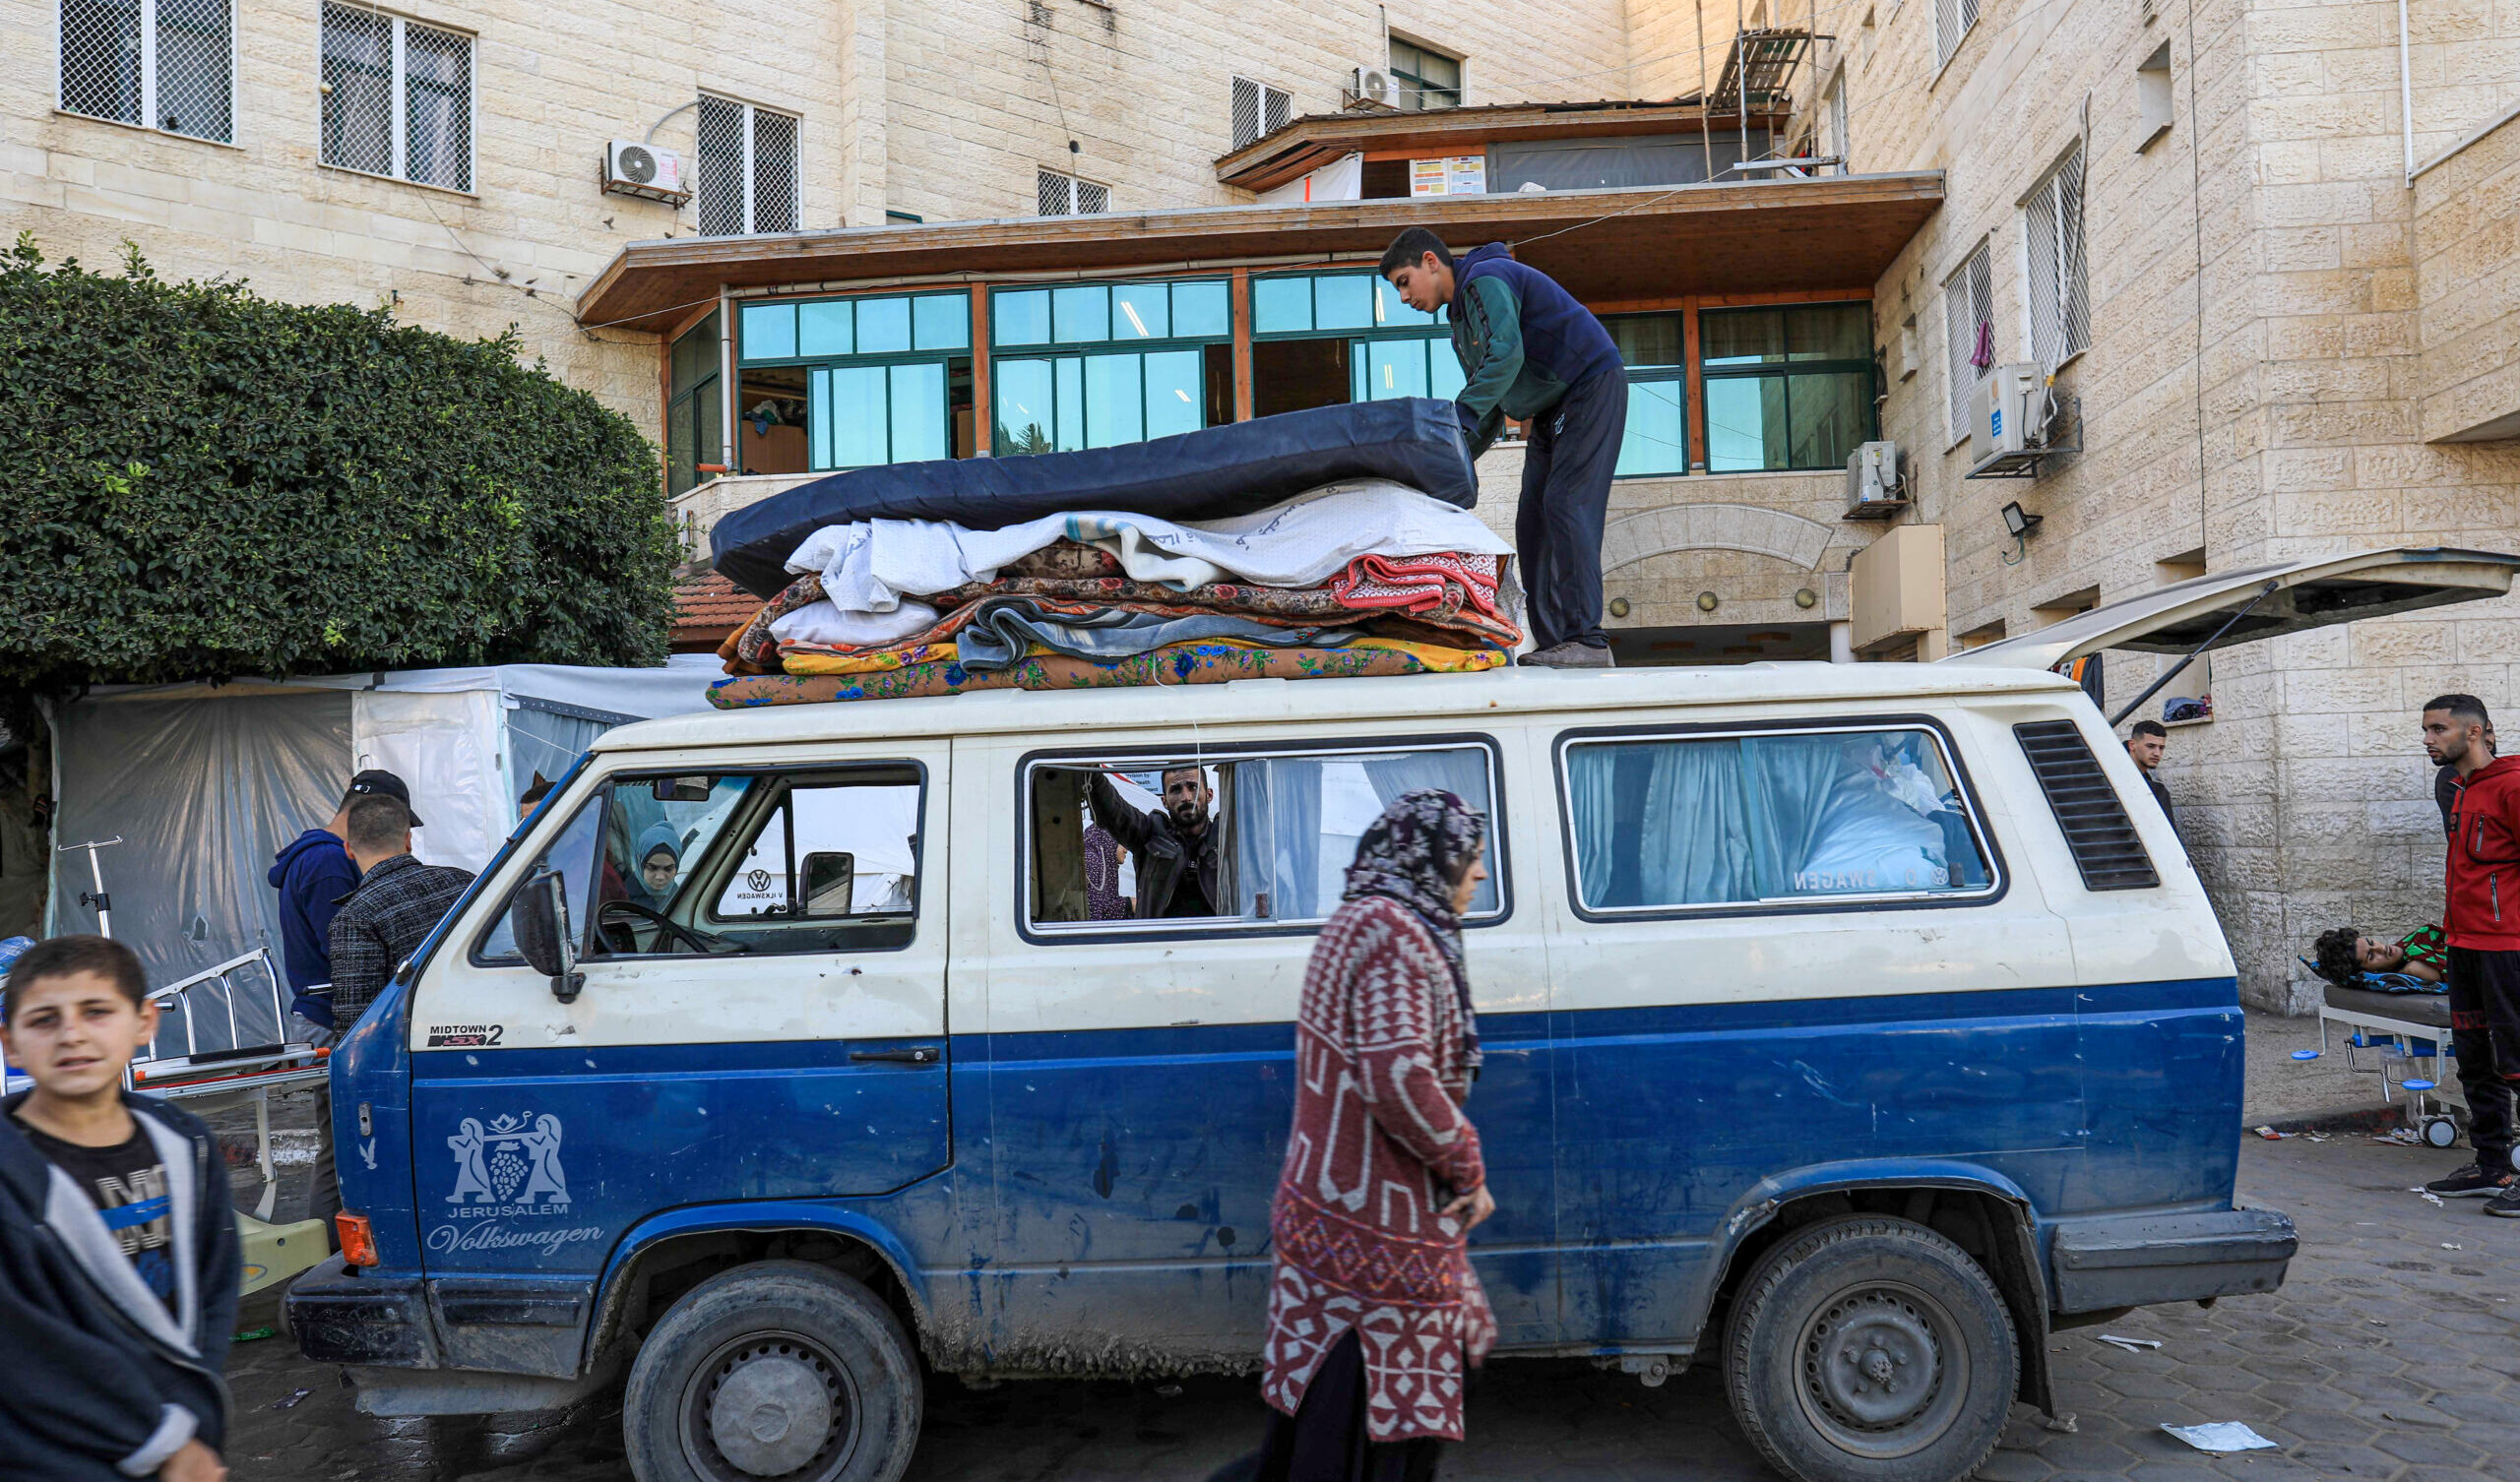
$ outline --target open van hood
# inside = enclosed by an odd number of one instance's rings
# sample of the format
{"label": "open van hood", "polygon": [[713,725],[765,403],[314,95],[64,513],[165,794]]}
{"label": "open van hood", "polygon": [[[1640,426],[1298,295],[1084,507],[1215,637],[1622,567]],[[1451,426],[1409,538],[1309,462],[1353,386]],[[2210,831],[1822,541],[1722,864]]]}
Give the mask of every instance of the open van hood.
{"label": "open van hood", "polygon": [[2507,594],[2520,568],[2520,555],[2437,547],[2393,549],[2274,564],[2188,580],[2080,613],[2040,630],[1946,655],[1942,662],[2044,669],[2102,649],[2116,648],[2184,655],[2213,638],[2212,648],[2341,623]]}

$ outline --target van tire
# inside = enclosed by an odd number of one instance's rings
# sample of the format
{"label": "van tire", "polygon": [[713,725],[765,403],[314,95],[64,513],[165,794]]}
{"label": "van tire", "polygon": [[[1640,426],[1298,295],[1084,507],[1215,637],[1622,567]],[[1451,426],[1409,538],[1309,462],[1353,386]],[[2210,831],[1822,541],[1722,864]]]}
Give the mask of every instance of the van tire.
{"label": "van tire", "polygon": [[[752,1482],[768,1476],[803,1482],[895,1482],[907,1468],[917,1441],[923,1398],[921,1371],[910,1338],[894,1313],[861,1283],[817,1266],[784,1261],[749,1265],[713,1276],[682,1296],[647,1335],[632,1367],[624,1397],[623,1426],[627,1459],[637,1482]],[[764,1420],[749,1432],[731,1428],[747,1406]]]}
{"label": "van tire", "polygon": [[[2018,1381],[2020,1353],[2006,1304],[1988,1274],[1952,1241],[1921,1225],[1894,1217],[1858,1216],[1821,1221],[1789,1235],[1754,1266],[1736,1296],[1725,1341],[1725,1381],[1735,1419],[1765,1461],[1796,1482],[1956,1482],[1975,1473],[2002,1435]],[[1923,1390],[1896,1393],[1920,1367],[1925,1371]],[[1832,1332],[1858,1346],[1832,1345]]]}

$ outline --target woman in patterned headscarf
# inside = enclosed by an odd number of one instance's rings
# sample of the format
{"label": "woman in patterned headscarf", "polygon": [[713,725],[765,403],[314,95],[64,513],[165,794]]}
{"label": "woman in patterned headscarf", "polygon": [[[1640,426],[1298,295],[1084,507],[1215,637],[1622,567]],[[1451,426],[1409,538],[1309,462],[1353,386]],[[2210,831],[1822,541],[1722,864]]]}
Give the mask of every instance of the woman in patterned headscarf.
{"label": "woman in patterned headscarf", "polygon": [[1466,1234],[1493,1211],[1476,1130],[1461,1109],[1480,1061],[1460,940],[1459,918],[1485,878],[1483,818],[1452,793],[1426,788],[1397,797],[1361,838],[1340,907],[1325,926],[1309,963],[1296,1029],[1296,1091],[1292,1134],[1272,1212],[1276,1259],[1264,1362],[1264,1396],[1275,1412],[1256,1475],[1263,1482],[1412,1482],[1432,1477],[1440,1441],[1461,1439],[1464,1376],[1494,1342],[1495,1325],[1466,1256]]}

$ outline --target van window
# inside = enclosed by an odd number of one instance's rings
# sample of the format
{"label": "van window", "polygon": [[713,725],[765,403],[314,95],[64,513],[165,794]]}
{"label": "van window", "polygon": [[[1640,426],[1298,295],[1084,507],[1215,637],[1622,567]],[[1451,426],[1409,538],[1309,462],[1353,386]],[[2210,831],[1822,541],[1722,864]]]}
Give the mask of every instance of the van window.
{"label": "van window", "polygon": [[[537,858],[532,874],[547,869],[560,873],[571,926],[583,955],[593,920],[597,854],[604,813],[604,797],[600,792],[580,808]],[[481,941],[474,960],[484,964],[520,963],[524,959],[516,949],[510,913],[504,911]]]}
{"label": "van window", "polygon": [[1991,892],[1994,873],[1937,736],[1923,727],[1570,741],[1562,750],[1564,801],[1572,839],[1577,900],[1588,911],[1611,912],[1747,904],[1788,905],[1859,899],[1952,896]]}
{"label": "van window", "polygon": [[1030,763],[1031,837],[1029,920],[1038,927],[1173,925],[1195,928],[1318,923],[1336,910],[1358,839],[1391,799],[1421,787],[1450,789],[1492,821],[1485,849],[1491,876],[1473,904],[1471,918],[1496,915],[1501,910],[1491,751],[1480,744],[1364,751],[1129,759],[1065,758]]}

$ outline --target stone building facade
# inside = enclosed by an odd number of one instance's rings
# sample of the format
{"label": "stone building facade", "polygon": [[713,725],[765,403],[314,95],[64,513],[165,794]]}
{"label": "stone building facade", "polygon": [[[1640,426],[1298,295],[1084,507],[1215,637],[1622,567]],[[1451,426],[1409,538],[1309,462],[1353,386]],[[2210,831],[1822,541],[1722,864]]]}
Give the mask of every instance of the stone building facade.
{"label": "stone building facade", "polygon": [[[2511,550],[2520,511],[2520,270],[2513,233],[2520,21],[2481,0],[2414,4],[2403,93],[2398,8],[2375,4],[2174,0],[1988,4],[1955,40],[1962,0],[1856,0],[1837,9],[1808,100],[1842,79],[1852,169],[1942,169],[1947,202],[1875,287],[1875,334],[1885,372],[1884,431],[1906,454],[1917,522],[1938,526],[1947,559],[1948,613],[1926,648],[1990,641],[2187,576],[2329,552],[2431,543]],[[2437,917],[2443,849],[2415,710],[2438,691],[2470,690],[2497,709],[2514,700],[2520,603],[2506,599],[2232,648],[2168,693],[2211,696],[2211,719],[2172,729],[2168,774],[2182,828],[2232,937],[2250,1002],[2306,1013],[2316,990],[2294,960],[2320,928],[2349,921],[2392,933]],[[1967,479],[1972,446],[1955,424],[1953,387],[1982,347],[1997,362],[2039,361],[2078,412],[2080,453],[2052,460],[2035,480]],[[2039,253],[2054,251],[2039,187],[2079,164],[2085,333],[2044,326]],[[1951,341],[1976,317],[1967,265],[1984,248],[1991,345]],[[2120,653],[2107,673],[2113,703],[2133,700],[2156,661]],[[1998,512],[2013,500],[2045,523],[2017,541]]]}

